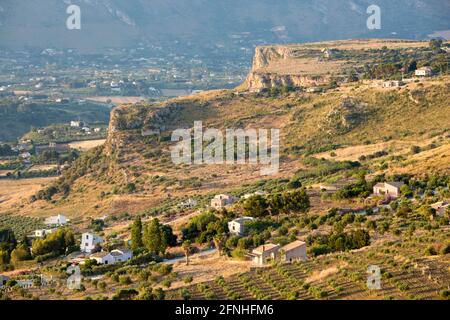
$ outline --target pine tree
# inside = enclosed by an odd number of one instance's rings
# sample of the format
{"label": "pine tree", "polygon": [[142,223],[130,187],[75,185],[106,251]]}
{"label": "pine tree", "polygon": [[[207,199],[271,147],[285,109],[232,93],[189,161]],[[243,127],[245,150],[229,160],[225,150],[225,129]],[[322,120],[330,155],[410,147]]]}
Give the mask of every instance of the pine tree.
{"label": "pine tree", "polygon": [[133,223],[131,231],[131,247],[133,251],[135,251],[143,247],[142,232],[142,222],[140,216],[138,216]]}
{"label": "pine tree", "polygon": [[160,247],[161,243],[161,237],[159,225],[159,220],[157,219],[152,219],[146,226],[144,230],[144,232],[143,241],[146,248],[151,252],[155,254],[159,254]]}

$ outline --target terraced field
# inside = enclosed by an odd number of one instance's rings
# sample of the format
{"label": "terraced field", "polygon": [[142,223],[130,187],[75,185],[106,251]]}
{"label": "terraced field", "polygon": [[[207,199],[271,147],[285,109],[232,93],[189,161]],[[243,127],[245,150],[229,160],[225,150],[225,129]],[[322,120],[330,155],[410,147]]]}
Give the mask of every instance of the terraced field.
{"label": "terraced field", "polygon": [[[226,278],[219,277],[214,281],[192,285],[183,289],[190,293],[190,299],[201,300],[205,299],[234,300],[245,299],[304,300],[319,299],[344,300],[393,299],[405,300],[412,299],[417,300],[442,299],[441,292],[450,288],[450,254],[428,257],[422,256],[424,246],[421,242],[426,236],[399,242],[395,242],[367,248],[357,251],[326,255],[303,262],[297,262],[290,264],[278,264],[260,268],[254,268],[248,272]],[[367,269],[369,265],[378,266],[381,272],[381,289],[369,289],[367,285],[368,274]],[[167,291],[167,299],[181,299],[180,292],[176,290]],[[438,242],[448,239],[448,229],[434,239]]]}

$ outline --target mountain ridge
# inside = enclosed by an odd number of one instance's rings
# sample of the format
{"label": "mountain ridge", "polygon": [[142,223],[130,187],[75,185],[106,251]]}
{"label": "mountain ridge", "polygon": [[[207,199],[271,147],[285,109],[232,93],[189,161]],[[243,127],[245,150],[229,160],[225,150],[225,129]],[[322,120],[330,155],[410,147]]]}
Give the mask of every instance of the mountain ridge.
{"label": "mountain ridge", "polygon": [[[159,0],[155,1],[141,0],[124,1],[114,0],[82,0],[76,1],[44,0],[37,2],[22,0],[4,0],[1,5],[0,16],[1,33],[0,42],[4,48],[73,48],[81,50],[102,50],[113,47],[136,47],[139,43],[148,45],[169,44],[177,41],[204,46],[211,46],[227,44],[236,46],[270,43],[304,42],[337,39],[372,37],[397,37],[413,39],[423,39],[437,31],[450,29],[448,18],[450,3],[443,1],[402,0],[394,2],[386,0],[371,1],[363,0],[337,0],[300,1],[284,0],[275,2],[256,0],[239,1],[235,0],[224,2],[197,0]],[[69,4],[80,5],[82,16],[82,30],[66,30],[65,23],[67,18],[66,9]],[[365,10],[372,4],[380,5],[382,16],[382,30],[368,30],[365,22],[369,16]]]}

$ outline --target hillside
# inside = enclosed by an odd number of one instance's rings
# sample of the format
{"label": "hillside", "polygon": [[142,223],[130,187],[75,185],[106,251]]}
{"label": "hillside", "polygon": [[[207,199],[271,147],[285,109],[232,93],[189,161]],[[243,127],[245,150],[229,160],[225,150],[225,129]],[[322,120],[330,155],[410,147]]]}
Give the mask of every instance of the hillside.
{"label": "hillside", "polygon": [[[0,158],[3,175],[0,179],[0,240],[0,271],[11,278],[0,292],[0,299],[64,299],[127,300],[196,299],[371,300],[375,299],[448,300],[450,296],[450,224],[450,62],[449,43],[399,40],[355,40],[257,47],[252,68],[245,82],[231,90],[215,90],[169,100],[119,105],[111,111],[106,140],[90,141],[83,152],[60,162],[37,162],[27,169],[38,171],[61,169],[61,175],[31,179],[25,173],[10,175],[25,162],[19,159]],[[19,238],[43,226],[44,219],[57,213],[63,224],[41,238],[17,242]],[[238,163],[238,157],[256,150],[270,153],[272,171],[267,171],[269,162],[250,163],[254,158]],[[69,264],[78,264],[83,277],[77,291],[67,286]],[[274,143],[279,132],[279,147],[261,147],[261,129],[275,129],[267,139]],[[185,142],[183,152],[195,151],[181,163],[175,156],[180,138]],[[201,164],[202,152],[214,150],[215,164]],[[244,131],[245,139],[229,139],[229,129]],[[45,131],[67,130],[54,126],[35,133],[46,139]],[[33,284],[21,289],[13,281],[32,280]],[[84,252],[92,239],[96,253]],[[37,275],[43,280],[52,275],[48,283],[35,283]],[[258,132],[259,142],[252,138]]]}
{"label": "hillside", "polygon": [[[0,25],[2,29],[0,36],[0,45],[5,48],[74,48],[84,51],[103,51],[107,48],[126,47],[136,47],[136,44],[169,45],[175,41],[187,43],[183,48],[212,47],[229,44],[250,46],[254,44],[300,42],[369,37],[398,37],[410,39],[424,39],[437,31],[449,30],[448,14],[450,5],[447,1],[433,0],[403,0],[399,1],[379,0],[375,2],[382,10],[382,30],[370,30],[366,28],[367,8],[374,3],[366,0],[342,0],[292,1],[230,0],[225,2],[197,0],[134,0],[130,1],[110,0],[84,0],[74,1],[42,0],[37,2],[22,0],[3,0],[0,7]],[[70,31],[65,28],[65,22],[68,16],[65,12],[69,2],[80,6],[82,14],[82,31]]]}
{"label": "hillside", "polygon": [[61,124],[80,119],[88,123],[97,122],[108,123],[110,108],[104,105],[92,103],[88,103],[81,105],[77,103],[58,103],[47,101],[38,101],[26,102],[5,98],[0,101],[0,141],[14,141],[19,139],[32,128],[43,127],[53,124]]}
{"label": "hillside", "polygon": [[[352,169],[356,164],[373,175],[383,173],[391,175],[397,172],[421,175],[434,173],[445,174],[450,172],[448,146],[450,125],[449,98],[449,76],[440,76],[430,79],[412,82],[398,89],[380,88],[378,80],[362,80],[354,82],[343,82],[337,87],[326,87],[322,93],[310,93],[300,90],[284,90],[282,86],[259,92],[247,92],[244,86],[238,90],[213,91],[151,105],[128,105],[115,108],[111,115],[108,138],[104,146],[82,156],[74,166],[65,171],[55,188],[48,188],[39,194],[37,200],[22,207],[9,207],[4,209],[27,214],[40,215],[63,211],[68,214],[82,217],[110,213],[160,212],[169,209],[187,197],[196,197],[204,203],[215,193],[227,190],[239,194],[258,188],[277,188],[279,182],[297,178],[305,184],[339,180],[352,175]],[[171,133],[178,128],[192,128],[195,121],[203,121],[203,128],[258,128],[278,128],[280,132],[280,170],[276,175],[265,177],[260,175],[259,165],[174,165],[170,157]],[[410,43],[401,41],[397,43],[379,42],[373,45],[377,50],[387,45],[403,47]],[[423,43],[411,43],[411,54],[416,54],[416,48],[422,51]],[[422,148],[418,154],[411,154],[411,147],[416,145]],[[149,130],[160,130],[160,134],[143,134]],[[385,152],[375,157],[371,155],[381,150]],[[352,45],[357,47],[361,42],[355,41]],[[321,47],[325,44],[314,44],[312,46]],[[346,159],[345,154],[354,154]],[[66,190],[64,195],[57,190]],[[337,46],[329,42],[326,46]],[[360,161],[355,164],[347,160]]]}

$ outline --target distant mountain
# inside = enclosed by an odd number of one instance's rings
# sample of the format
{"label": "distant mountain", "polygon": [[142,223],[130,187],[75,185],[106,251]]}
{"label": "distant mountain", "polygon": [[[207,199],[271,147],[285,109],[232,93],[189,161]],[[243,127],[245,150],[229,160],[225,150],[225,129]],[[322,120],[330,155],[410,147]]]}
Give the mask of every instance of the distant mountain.
{"label": "distant mountain", "polygon": [[[232,43],[238,44],[299,42],[338,39],[377,37],[391,37],[415,39],[423,39],[434,32],[450,29],[450,1],[436,0],[269,0],[109,0],[1,0],[0,5],[0,46],[8,48],[76,48],[80,50],[99,50],[109,47],[132,47],[140,43],[160,45],[173,43],[175,41],[214,45]],[[82,30],[66,30],[66,9],[69,4],[77,4],[81,7]],[[382,30],[370,30],[366,28],[367,8],[373,4],[380,6],[382,17]]]}

